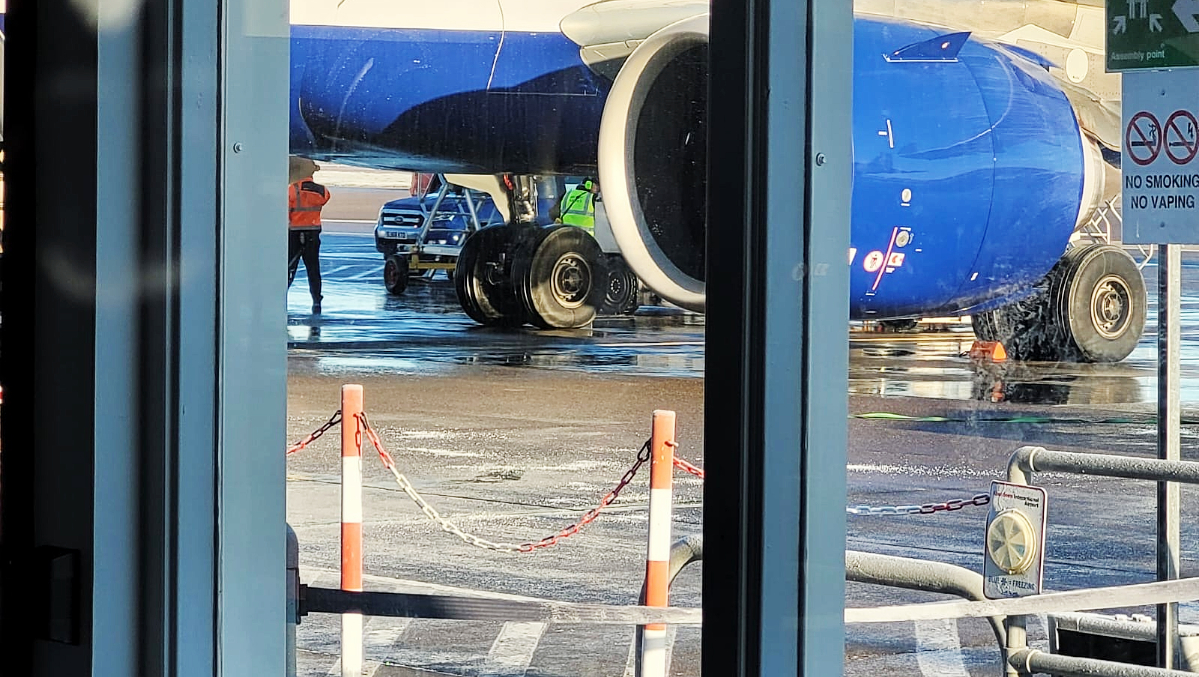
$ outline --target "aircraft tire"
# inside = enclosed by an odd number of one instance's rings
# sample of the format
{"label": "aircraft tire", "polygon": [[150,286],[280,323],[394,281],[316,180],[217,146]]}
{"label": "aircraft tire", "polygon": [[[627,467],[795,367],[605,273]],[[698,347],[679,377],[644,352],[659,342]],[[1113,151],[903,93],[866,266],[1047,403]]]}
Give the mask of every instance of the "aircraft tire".
{"label": "aircraft tire", "polygon": [[601,314],[610,315],[633,315],[640,306],[639,298],[640,290],[640,283],[637,277],[619,255],[610,254],[605,256],[605,261],[607,268],[607,283]]}
{"label": "aircraft tire", "polygon": [[390,294],[398,296],[404,294],[409,282],[409,261],[406,256],[395,254],[386,257],[383,272],[384,286]]}
{"label": "aircraft tire", "polygon": [[1001,341],[998,324],[995,317],[995,311],[987,311],[973,314],[971,318],[972,330],[977,340],[982,341]]}
{"label": "aircraft tire", "polygon": [[1002,343],[1009,358],[1019,361],[1057,361],[1061,355],[1058,347],[1062,342],[1057,322],[1053,316],[1048,293],[1044,287],[1040,287],[1033,295],[992,310],[972,314],[973,330],[977,339],[984,341],[998,341]]}
{"label": "aircraft tire", "polygon": [[1132,257],[1121,248],[1110,245],[1087,245],[1070,250],[1054,270],[1049,291],[1062,332],[1068,340],[1063,343],[1063,360],[1112,364],[1122,360],[1134,350],[1144,331],[1147,306],[1147,290],[1141,273]]}
{"label": "aircraft tire", "polygon": [[496,274],[497,266],[488,265],[497,261],[501,253],[510,252],[515,239],[513,229],[507,226],[496,226],[479,230],[469,237],[460,250],[453,276],[456,294],[463,311],[475,321],[485,326],[518,326],[525,323],[525,314],[510,277]]}
{"label": "aircraft tire", "polygon": [[513,277],[520,292],[531,323],[542,328],[580,328],[592,323],[604,299],[607,272],[602,250],[593,237],[582,229],[570,225],[539,229],[517,247],[513,265]]}

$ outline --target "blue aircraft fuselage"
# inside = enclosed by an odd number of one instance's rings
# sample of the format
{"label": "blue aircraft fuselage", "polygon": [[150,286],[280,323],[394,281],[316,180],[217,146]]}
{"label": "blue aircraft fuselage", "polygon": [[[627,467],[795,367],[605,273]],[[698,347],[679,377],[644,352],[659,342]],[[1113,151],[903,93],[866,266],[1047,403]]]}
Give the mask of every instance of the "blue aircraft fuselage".
{"label": "blue aircraft fuselage", "polygon": [[[1081,135],[1072,108],[1043,65],[1010,48],[970,39],[952,59],[894,59],[895,50],[941,36],[943,31],[902,22],[859,17],[855,20],[853,129],[854,163],[851,245],[851,316],[858,319],[955,314],[994,306],[1022,294],[1058,261],[1075,226],[1083,193],[1084,159]],[[594,174],[599,122],[610,83],[581,62],[578,46],[559,33],[384,29],[293,25],[290,139],[292,154],[361,166],[435,172]]]}

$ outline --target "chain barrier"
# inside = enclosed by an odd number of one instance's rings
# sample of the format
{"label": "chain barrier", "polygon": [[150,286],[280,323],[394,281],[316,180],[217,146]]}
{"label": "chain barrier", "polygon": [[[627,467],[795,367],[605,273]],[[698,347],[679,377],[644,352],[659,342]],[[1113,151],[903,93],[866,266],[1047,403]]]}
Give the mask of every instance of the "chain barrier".
{"label": "chain barrier", "polygon": [[581,528],[595,520],[603,510],[617,499],[620,493],[632,480],[640,469],[650,458],[650,444],[648,439],[638,453],[637,460],[614,489],[602,498],[598,506],[588,511],[575,523],[539,541],[516,544],[491,541],[468,533],[443,516],[418,493],[404,474],[400,472],[389,452],[385,449],[379,436],[370,424],[366,414],[359,414],[362,428],[384,465],[393,475],[401,489],[415,502],[425,515],[438,524],[443,530],[456,536],[467,543],[488,550],[513,553],[529,553],[558,544],[563,539],[577,534]]}
{"label": "chain barrier", "polygon": [[[384,447],[380,437],[370,424],[365,412],[358,415],[361,426],[358,443],[361,447],[361,432],[365,434],[386,468],[391,472],[401,490],[412,499],[426,516],[436,523],[446,532],[456,536],[468,544],[492,551],[515,553],[529,553],[556,545],[564,539],[575,535],[599,516],[603,510],[616,501],[622,491],[630,484],[644,464],[651,459],[650,440],[646,440],[638,452],[635,461],[612,490],[602,497],[598,505],[584,513],[578,521],[545,538],[518,544],[493,541],[468,533],[443,516],[417,492],[406,476],[400,472],[392,456]],[[989,494],[979,494],[970,499],[952,499],[944,502],[913,505],[879,506],[859,505],[846,507],[847,514],[859,516],[921,515],[956,511],[968,506],[987,506],[990,502]],[[301,441],[287,448],[288,457],[307,447],[342,422],[342,413],[339,409],[323,424]],[[675,468],[701,479],[705,479],[705,470],[677,456],[672,460]],[[667,443],[676,448],[677,444],[672,441]]]}
{"label": "chain barrier", "polygon": [[647,439],[639,451],[635,462],[614,489],[602,498],[598,506],[585,513],[578,522],[569,526],[555,534],[535,542],[526,543],[521,545],[521,552],[532,552],[538,549],[550,547],[557,544],[560,540],[577,534],[582,527],[591,522],[599,515],[602,510],[616,500],[620,493],[632,480],[642,466],[650,460],[651,454],[650,440]]}
{"label": "chain barrier", "polygon": [[[874,506],[865,505],[847,506],[846,510],[847,514],[865,516],[928,514],[956,511],[968,506],[987,506],[990,502],[990,496],[986,494],[979,494],[969,499],[953,499],[939,503],[927,503],[920,505]],[[675,457],[673,463],[676,468],[702,479],[706,476],[704,470],[680,458]]]}
{"label": "chain barrier", "polygon": [[342,414],[339,409],[327,421],[301,441],[287,448],[286,455],[289,456],[298,452],[314,442],[325,434],[329,430],[342,422]]}
{"label": "chain barrier", "polygon": [[865,505],[847,506],[846,510],[847,514],[859,516],[878,516],[926,514],[934,514],[938,512],[956,511],[968,506],[987,506],[990,502],[990,494],[978,494],[970,499],[953,499],[939,503],[927,503],[919,505],[875,506]]}
{"label": "chain barrier", "polygon": [[684,471],[701,479],[705,478],[704,470],[680,458],[675,457],[673,463],[675,468]]}

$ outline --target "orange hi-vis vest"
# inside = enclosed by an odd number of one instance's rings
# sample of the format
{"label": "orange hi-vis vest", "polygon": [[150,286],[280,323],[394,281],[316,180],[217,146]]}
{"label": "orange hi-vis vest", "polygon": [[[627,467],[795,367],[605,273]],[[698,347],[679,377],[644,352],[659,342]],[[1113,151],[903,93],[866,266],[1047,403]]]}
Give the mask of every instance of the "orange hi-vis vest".
{"label": "orange hi-vis vest", "polygon": [[321,208],[330,200],[330,193],[326,188],[310,179],[305,179],[289,185],[289,228],[293,230],[319,230],[321,226]]}

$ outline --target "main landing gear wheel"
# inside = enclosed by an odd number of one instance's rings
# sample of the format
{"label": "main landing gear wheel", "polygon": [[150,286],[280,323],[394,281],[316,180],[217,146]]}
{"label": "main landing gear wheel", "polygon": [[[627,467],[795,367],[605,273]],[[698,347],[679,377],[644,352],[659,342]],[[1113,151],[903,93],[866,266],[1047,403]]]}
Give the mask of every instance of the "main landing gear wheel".
{"label": "main landing gear wheel", "polygon": [[591,323],[604,299],[607,274],[603,253],[597,242],[584,230],[569,225],[538,230],[517,248],[513,266],[512,280],[519,290],[531,323],[543,328],[579,328]]}
{"label": "main landing gear wheel", "polygon": [[619,255],[605,255],[605,261],[607,268],[607,283],[601,313],[609,315],[633,315],[639,307],[640,284],[637,277]]}
{"label": "main landing gear wheel", "polygon": [[486,326],[519,326],[525,322],[525,311],[513,287],[509,269],[512,247],[516,237],[516,230],[507,226],[496,226],[482,229],[469,236],[460,251],[453,276],[457,297],[464,311],[477,322]]}
{"label": "main landing gear wheel", "polygon": [[386,258],[383,273],[385,287],[390,294],[397,295],[402,295],[408,286],[410,265],[407,256],[396,254],[392,254]]}
{"label": "main landing gear wheel", "polygon": [[1033,296],[995,310],[974,314],[973,319],[975,335],[981,340],[1001,341],[1013,359],[1107,363],[1120,361],[1131,353],[1143,334],[1146,316],[1147,294],[1143,278],[1133,259],[1123,249],[1109,245],[1088,245],[1070,250],[1060,259]]}

